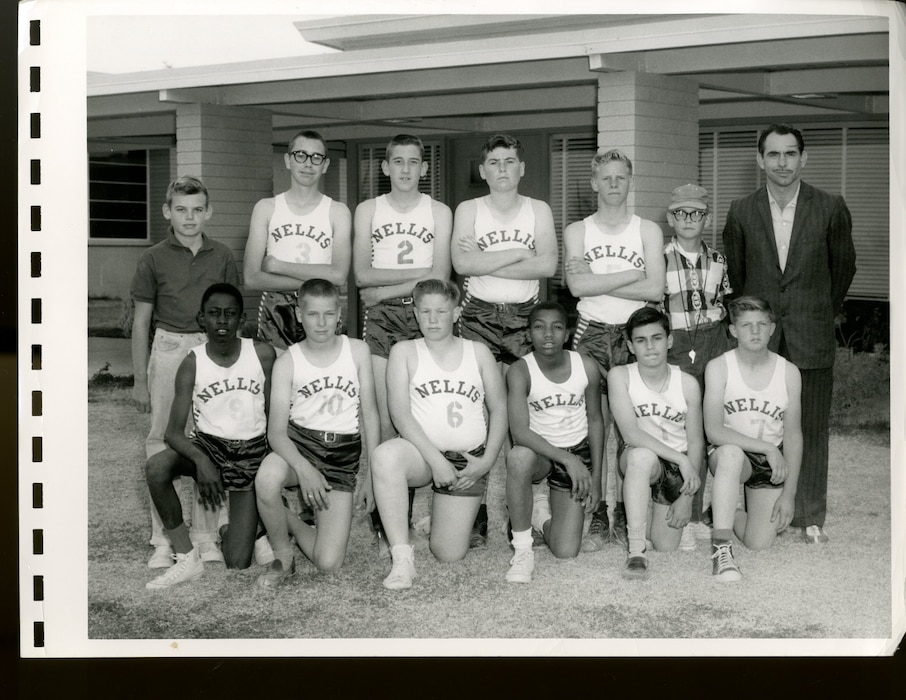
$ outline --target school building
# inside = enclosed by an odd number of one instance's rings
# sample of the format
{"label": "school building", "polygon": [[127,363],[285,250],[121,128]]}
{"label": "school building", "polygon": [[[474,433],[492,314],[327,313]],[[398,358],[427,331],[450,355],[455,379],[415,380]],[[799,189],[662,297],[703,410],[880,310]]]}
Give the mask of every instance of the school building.
{"label": "school building", "polygon": [[[282,157],[288,140],[302,128],[318,129],[329,142],[331,163],[323,191],[351,207],[390,188],[379,167],[386,143],[397,132],[418,134],[425,142],[431,167],[421,189],[451,206],[488,192],[477,171],[480,145],[491,132],[515,134],[525,145],[526,172],[520,191],[551,203],[559,237],[565,225],[594,211],[589,162],[598,147],[620,147],[634,162],[636,177],[629,203],[635,212],[666,227],[665,210],[672,188],[696,180],[710,191],[714,213],[707,240],[718,248],[729,202],[764,184],[755,160],[757,133],[771,122],[786,121],[803,130],[809,157],[802,178],[814,185],[845,196],[853,216],[858,269],[850,298],[887,301],[889,272],[889,28],[886,16],[714,14],[642,15],[402,15],[347,16],[294,23],[300,38],[338,50],[325,55],[124,74],[88,74],[89,294],[128,298],[132,273],[141,250],[167,235],[160,208],[167,183],[178,174],[198,174],[210,189],[215,213],[206,230],[233,249],[240,266],[254,202],[289,187]],[[548,295],[564,295],[559,276],[549,284]],[[356,295],[350,292],[350,328],[357,318]],[[246,289],[249,312],[258,295]]]}

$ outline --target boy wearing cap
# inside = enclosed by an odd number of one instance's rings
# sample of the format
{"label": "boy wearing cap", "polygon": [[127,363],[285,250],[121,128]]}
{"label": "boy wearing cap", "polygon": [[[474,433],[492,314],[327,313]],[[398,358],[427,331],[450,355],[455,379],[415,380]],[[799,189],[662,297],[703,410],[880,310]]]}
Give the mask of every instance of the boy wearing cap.
{"label": "boy wearing cap", "polygon": [[[731,294],[725,257],[702,240],[704,230],[711,223],[707,189],[691,183],[673,189],[667,213],[667,221],[675,235],[665,244],[666,288],[660,308],[669,317],[673,338],[673,345],[668,351],[668,362],[697,378],[702,394],[704,390],[704,369],[708,362],[730,348],[725,323],[726,311],[723,301],[726,294]],[[690,522],[683,533],[680,548],[687,551],[695,549],[695,538],[709,539],[711,530],[702,522],[703,488],[694,495]],[[706,476],[703,462],[699,476],[703,484]]]}

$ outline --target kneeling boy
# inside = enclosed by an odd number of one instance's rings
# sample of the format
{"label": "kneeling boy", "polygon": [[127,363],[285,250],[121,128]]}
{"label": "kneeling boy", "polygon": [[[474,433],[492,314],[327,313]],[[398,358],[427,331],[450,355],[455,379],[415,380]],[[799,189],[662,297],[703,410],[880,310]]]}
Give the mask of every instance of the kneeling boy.
{"label": "kneeling boy", "polygon": [[646,532],[649,496],[654,502],[649,535],[654,549],[662,551],[673,551],[678,547],[683,529],[689,520],[693,497],[700,485],[699,468],[704,456],[700,389],[695,379],[667,361],[667,354],[672,341],[667,317],[656,309],[645,307],[631,314],[626,325],[626,339],[637,362],[612,368],[608,375],[608,391],[610,407],[620,435],[618,464],[624,479],[623,491],[627,520],[629,552],[622,574],[627,579],[647,579]]}
{"label": "kneeling boy", "polygon": [[[256,472],[267,452],[266,417],[269,382],[275,351],[266,343],[237,337],[237,332],[244,319],[242,296],[237,288],[228,283],[218,283],[207,288],[202,297],[198,321],[208,338],[207,342],[191,349],[177,370],[174,397],[165,438],[169,448],[152,456],[147,462],[146,477],[151,495],[175,554],[176,564],[145,586],[149,589],[161,589],[200,577],[204,567],[197,549],[193,546],[182,518],[182,508],[172,480],[179,475],[191,476],[197,482],[200,501],[211,510],[219,507],[228,491],[230,522],[221,531],[225,564],[231,568],[247,568],[251,561],[258,520],[253,487]],[[191,438],[184,434],[190,406],[196,430]]]}
{"label": "kneeling boy", "polygon": [[[352,520],[354,492],[364,437],[366,455],[370,455],[379,430],[370,353],[365,342],[336,334],[339,317],[339,293],[337,287],[324,279],[307,280],[298,291],[298,316],[306,337],[291,346],[274,364],[268,437],[273,452],[266,457],[256,479],[258,507],[276,558],[258,579],[258,586],[273,587],[283,583],[296,572],[289,536],[290,530],[301,550],[320,571],[338,571],[344,560]],[[299,486],[301,501],[315,512],[316,528],[305,523],[282,502],[282,488]]]}
{"label": "kneeling boy", "polygon": [[493,356],[484,344],[453,336],[453,326],[459,318],[459,289],[451,282],[431,279],[419,282],[412,292],[422,338],[399,342],[391,349],[387,371],[388,402],[392,420],[401,435],[377,447],[372,464],[374,495],[391,549],[392,569],[383,582],[387,589],[410,588],[415,574],[413,547],[409,544],[408,511],[408,489],[433,483],[434,493],[429,547],[437,559],[448,562],[463,559],[468,551],[471,530],[490,471],[505,438],[507,427],[505,389]]}
{"label": "kneeling boy", "polygon": [[[801,378],[797,367],[767,348],[776,326],[774,314],[766,301],[756,297],[740,297],[729,303],[730,331],[739,345],[707,364],[705,379],[704,422],[709,442],[716,447],[710,454],[709,465],[713,476],[712,497],[713,526],[712,535],[712,574],[718,581],[737,581],[742,577],[732,555],[732,532],[750,549],[768,549],[778,533],[784,530],[792,519],[803,445],[800,408]],[[745,511],[736,511],[739,483],[745,483]]]}
{"label": "kneeling boy", "polygon": [[[534,306],[529,315],[529,331],[533,352],[516,361],[507,372],[509,426],[515,445],[508,453],[506,490],[514,553],[506,578],[509,582],[530,583],[534,564],[532,545],[532,526],[541,531],[554,556],[560,558],[576,558],[580,548],[585,512],[600,501],[600,491],[604,429],[600,391],[600,376],[594,359],[563,349],[567,334],[567,317],[564,308],[555,302],[544,302]],[[550,487],[550,506],[542,494],[532,498],[532,484],[540,482],[546,476]]]}

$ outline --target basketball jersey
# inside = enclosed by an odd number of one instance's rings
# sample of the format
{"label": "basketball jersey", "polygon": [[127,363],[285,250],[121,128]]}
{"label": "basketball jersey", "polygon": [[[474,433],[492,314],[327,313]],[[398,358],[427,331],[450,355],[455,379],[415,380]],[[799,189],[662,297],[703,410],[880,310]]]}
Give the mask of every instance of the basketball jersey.
{"label": "basketball jersey", "polygon": [[585,396],[588,380],[581,357],[577,352],[567,351],[570,361],[570,375],[563,383],[556,383],[547,378],[541,370],[533,353],[523,356],[529,371],[531,386],[527,397],[530,429],[555,447],[571,447],[578,444],[587,437],[588,429]]}
{"label": "basketball jersey", "polygon": [[417,367],[409,382],[410,409],[413,416],[434,446],[441,451],[469,451],[484,443],[488,434],[484,408],[484,388],[475,354],[473,341],[462,339],[463,349],[461,363],[456,369],[449,371],[440,368],[433,359],[424,339],[420,338],[413,341],[417,352]]}
{"label": "basketball jersey", "polygon": [[663,393],[651,390],[641,377],[638,363],[626,365],[628,373],[628,392],[640,428],[674,451],[687,453],[686,416],[687,406],[682,386],[682,373],[678,366],[667,365],[670,374],[666,389]]}
{"label": "basketball jersey", "polygon": [[[507,222],[502,222],[495,218],[484,197],[476,199],[476,213],[474,225],[475,238],[481,251],[499,251],[517,248],[525,248],[535,251],[535,217],[531,198],[521,195],[521,206],[515,218]],[[537,298],[540,282],[536,279],[529,280],[507,279],[492,275],[468,276],[464,284],[467,296],[475,297],[491,303],[516,303],[529,301]]]}
{"label": "basketball jersey", "polygon": [[736,349],[724,353],[727,369],[727,378],[724,394],[724,425],[746,436],[765,441],[778,447],[783,441],[783,419],[789,400],[785,377],[787,360],[774,353],[770,353],[775,359],[773,374],[767,386],[758,392],[745,383],[738,364]]}
{"label": "basketball jersey", "polygon": [[195,379],[192,396],[192,408],[195,427],[200,432],[220,438],[236,440],[247,440],[263,435],[266,431],[265,397],[264,392],[265,376],[252,339],[242,337],[239,357],[230,367],[222,367],[208,357],[205,343],[190,349],[195,356]]}
{"label": "basketball jersey", "polygon": [[[592,215],[583,219],[584,227],[584,259],[590,266],[592,274],[606,274],[630,270],[645,270],[644,252],[641,236],[641,220],[637,215],[632,215],[628,224],[620,234],[609,234],[602,231]],[[605,294],[581,297],[577,304],[577,311],[579,315],[592,321],[617,325],[624,324],[632,313],[645,305],[646,301],[625,299]]]}
{"label": "basketball jersey", "polygon": [[422,193],[415,208],[405,213],[398,213],[390,203],[387,195],[381,195],[376,198],[374,212],[371,223],[372,267],[378,269],[413,268],[431,268],[433,264],[434,234],[435,228],[431,197]]}
{"label": "basketball jersey", "polygon": [[292,344],[289,349],[293,364],[292,394],[289,418],[298,425],[307,429],[349,434],[359,433],[359,380],[348,337],[340,334],[340,351],[334,361],[326,367],[315,366],[306,358],[299,343]]}
{"label": "basketball jersey", "polygon": [[331,198],[324,194],[313,211],[304,216],[296,215],[290,209],[284,192],[274,197],[274,211],[268,223],[266,253],[282,261],[305,264],[328,264],[332,263],[333,235],[330,219]]}

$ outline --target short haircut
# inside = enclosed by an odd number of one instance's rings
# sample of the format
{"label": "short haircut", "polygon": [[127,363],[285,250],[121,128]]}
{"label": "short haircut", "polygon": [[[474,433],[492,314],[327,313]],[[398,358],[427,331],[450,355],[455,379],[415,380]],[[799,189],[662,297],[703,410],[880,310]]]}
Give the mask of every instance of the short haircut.
{"label": "short haircut", "polygon": [[458,286],[451,281],[436,279],[423,280],[416,284],[413,290],[412,295],[414,303],[418,304],[423,297],[430,294],[437,294],[445,297],[452,302],[454,306],[458,306],[460,299],[460,291]]}
{"label": "short haircut", "polygon": [[169,208],[172,204],[172,200],[175,195],[186,195],[203,194],[205,198],[205,207],[209,206],[210,202],[209,192],[203,182],[197,177],[190,175],[185,175],[179,177],[168,185],[166,193],[166,203]]}
{"label": "short haircut", "polygon": [[322,145],[324,149],[324,155],[327,156],[329,151],[327,143],[323,136],[319,132],[312,130],[302,130],[292,137],[288,143],[287,153],[292,153],[296,139],[302,138],[319,141]]}
{"label": "short haircut", "polygon": [[560,304],[554,301],[543,301],[535,305],[531,310],[528,317],[528,325],[530,326],[538,315],[542,312],[547,311],[556,311],[561,317],[565,324],[568,319],[567,313],[564,307]]}
{"label": "short haircut", "polygon": [[769,317],[772,323],[776,322],[776,316],[769,302],[761,297],[753,296],[742,296],[736,298],[729,302],[728,307],[728,313],[731,324],[735,324],[737,319],[742,313],[750,311],[756,311],[766,313]]}
{"label": "short haircut", "polygon": [[206,304],[214,294],[219,294],[226,295],[232,297],[237,303],[241,311],[244,310],[244,300],[238,288],[230,283],[221,282],[210,285],[204,292],[201,298],[200,310],[203,312]]}
{"label": "short haircut", "polygon": [[390,161],[392,149],[397,146],[403,146],[412,145],[418,147],[422,161],[425,161],[425,148],[423,142],[418,136],[407,134],[398,134],[391,139],[386,148],[385,155],[385,161]]}
{"label": "short haircut", "polygon": [[625,335],[628,342],[632,343],[632,334],[636,328],[651,324],[660,324],[668,335],[671,334],[669,318],[661,311],[653,307],[645,306],[635,311],[629,318],[626,323],[625,330]]}
{"label": "short haircut", "polygon": [[490,136],[483,145],[481,151],[481,161],[484,162],[488,155],[497,148],[515,149],[518,160],[522,162],[524,155],[524,148],[520,141],[514,137],[507,134],[498,134]]}
{"label": "short haircut", "polygon": [[314,278],[305,281],[300,287],[298,291],[298,303],[301,305],[305,297],[332,297],[339,300],[339,288],[331,282],[320,278]]}
{"label": "short haircut", "polygon": [[796,139],[800,155],[804,152],[805,148],[804,140],[801,132],[790,124],[783,123],[777,124],[775,123],[766,128],[759,136],[757,148],[760,155],[764,156],[764,144],[767,137],[771,134],[785,135],[792,134]]}
{"label": "short haircut", "polygon": [[633,166],[631,161],[623,152],[618,149],[610,149],[605,151],[599,151],[593,158],[591,162],[591,167],[592,175],[596,175],[601,165],[611,162],[622,162],[627,168],[631,177],[633,173]]}

